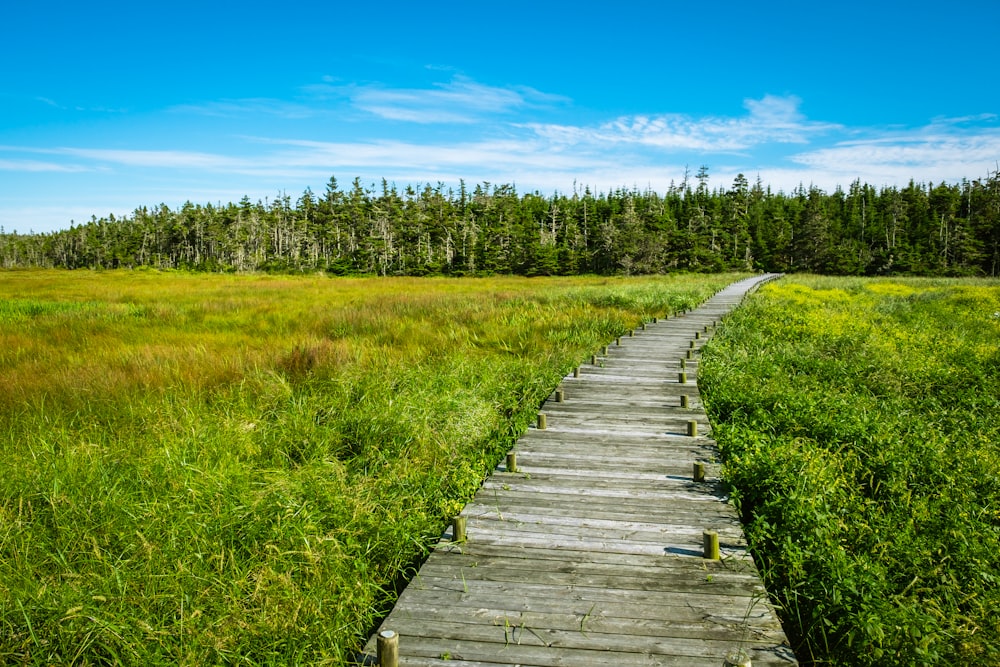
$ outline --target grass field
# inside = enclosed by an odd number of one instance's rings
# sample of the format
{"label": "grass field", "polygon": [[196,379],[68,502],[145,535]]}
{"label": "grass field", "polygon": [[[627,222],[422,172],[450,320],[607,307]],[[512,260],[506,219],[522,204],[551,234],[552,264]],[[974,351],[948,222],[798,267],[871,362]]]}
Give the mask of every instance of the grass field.
{"label": "grass field", "polygon": [[0,482],[0,662],[19,664],[343,664],[392,601],[393,592],[531,419],[539,404],[565,373],[608,340],[650,317],[693,306],[740,275],[625,279],[343,279],[110,272],[0,271],[0,448],[5,466]]}
{"label": "grass field", "polygon": [[1000,665],[1000,285],[997,281],[904,279],[872,280],[789,276],[764,288],[731,317],[707,349],[699,377],[723,454],[725,470],[743,514],[752,548],[803,662],[828,665]]}

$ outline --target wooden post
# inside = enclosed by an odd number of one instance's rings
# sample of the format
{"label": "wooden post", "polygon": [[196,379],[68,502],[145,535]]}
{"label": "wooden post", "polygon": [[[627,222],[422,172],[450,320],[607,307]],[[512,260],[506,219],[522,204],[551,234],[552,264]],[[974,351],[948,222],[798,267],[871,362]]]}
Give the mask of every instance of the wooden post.
{"label": "wooden post", "polygon": [[616,345],[620,346],[621,344],[621,337],[617,337],[616,340]]}
{"label": "wooden post", "polygon": [[700,339],[701,337],[701,332],[699,331],[697,332],[695,332],[695,339]]}
{"label": "wooden post", "polygon": [[655,317],[652,319],[652,323],[654,324],[658,323],[658,319],[659,318]]}
{"label": "wooden post", "polygon": [[507,472],[513,473],[518,471],[517,464],[517,457],[515,452],[508,452],[506,456],[506,466]]}
{"label": "wooden post", "polygon": [[686,358],[688,359],[692,359],[692,350],[688,349],[686,353]]}
{"label": "wooden post", "polygon": [[603,356],[607,356],[608,354],[609,349],[607,345],[606,345],[602,347],[601,353]]}
{"label": "wooden post", "polygon": [[452,542],[457,543],[466,541],[466,517],[460,515],[453,518],[453,522],[452,526],[453,530]]}
{"label": "wooden post", "polygon": [[703,533],[703,558],[710,560],[720,560],[720,555],[719,540],[717,531],[711,530],[705,530]]}
{"label": "wooden post", "polygon": [[681,395],[680,398],[680,407],[684,408],[688,408],[689,406],[689,396],[687,395]]}
{"label": "wooden post", "polygon": [[693,465],[693,482],[705,482],[705,470],[703,462],[695,462]]}
{"label": "wooden post", "polygon": [[690,437],[697,437],[698,433],[698,422],[694,420],[689,420],[687,423],[687,435]]}
{"label": "wooden post", "polygon": [[686,359],[682,358],[680,360],[680,367],[682,370],[686,369]]}
{"label": "wooden post", "polygon": [[629,337],[634,337],[635,333],[635,331],[634,329],[629,331]]}
{"label": "wooden post", "polygon": [[564,390],[560,388],[555,391],[555,401],[558,403],[563,403],[565,399],[565,394]]}
{"label": "wooden post", "polygon": [[596,365],[598,362],[598,357],[595,353],[591,358],[591,363],[592,365]]}
{"label": "wooden post", "polygon": [[742,649],[738,649],[727,654],[722,667],[752,667],[752,661],[749,655]]}
{"label": "wooden post", "polygon": [[575,367],[573,373],[573,374],[575,378],[579,378],[580,376],[580,367]]}
{"label": "wooden post", "polygon": [[546,416],[545,414],[539,413],[537,416],[537,428],[540,430],[545,430],[547,427]]}
{"label": "wooden post", "polygon": [[678,373],[678,383],[685,384],[686,384],[687,380],[686,373],[685,371],[682,371]]}
{"label": "wooden post", "polygon": [[646,330],[646,324],[644,321],[641,325],[641,329],[644,330]]}
{"label": "wooden post", "polygon": [[696,343],[693,339],[689,344],[690,349],[695,349],[696,347]]}
{"label": "wooden post", "polygon": [[377,658],[379,667],[398,667],[398,641],[399,637],[397,633],[391,630],[382,630],[377,637]]}

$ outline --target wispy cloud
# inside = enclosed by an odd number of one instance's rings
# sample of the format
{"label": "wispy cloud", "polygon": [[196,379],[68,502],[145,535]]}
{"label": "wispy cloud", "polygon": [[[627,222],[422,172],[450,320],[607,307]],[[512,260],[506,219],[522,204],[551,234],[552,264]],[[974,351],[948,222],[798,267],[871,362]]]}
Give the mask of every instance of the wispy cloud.
{"label": "wispy cloud", "polygon": [[352,107],[386,120],[431,124],[451,123],[462,124],[476,123],[486,117],[503,116],[510,113],[566,103],[568,98],[541,92],[526,86],[502,87],[485,85],[458,74],[450,82],[434,84],[432,88],[393,88],[381,84],[349,85],[342,86],[325,84],[308,87],[306,92],[323,98],[340,97],[348,100]]}
{"label": "wispy cloud", "polygon": [[270,116],[292,120],[296,120],[313,117],[321,114],[323,110],[313,105],[266,98],[249,98],[245,99],[221,100],[198,104],[175,105],[166,111],[173,113],[187,113],[213,117],[226,118],[241,116]]}
{"label": "wispy cloud", "polygon": [[51,148],[16,146],[0,146],[0,152],[10,152],[73,157],[78,162],[70,164],[17,159],[11,160],[0,160],[0,168],[6,164],[12,169],[43,171],[83,171],[97,169],[103,164],[116,164],[130,167],[180,169],[201,169],[224,170],[239,166],[241,159],[223,155],[200,152],[68,147],[55,147]]}
{"label": "wispy cloud", "polygon": [[92,170],[86,165],[63,164],[52,162],[34,160],[14,159],[4,159],[0,158],[0,170],[7,171],[30,172],[80,172]]}
{"label": "wispy cloud", "polygon": [[245,161],[240,158],[203,152],[86,148],[66,148],[53,149],[51,152],[101,162],[113,163],[131,167],[181,169],[223,170],[238,167]]}
{"label": "wispy cloud", "polygon": [[942,116],[936,117],[932,120],[931,126],[948,126],[948,127],[965,125],[971,123],[980,123],[988,121],[997,121],[998,115],[994,113],[982,113],[978,114],[956,117],[946,117]]}
{"label": "wispy cloud", "polygon": [[461,75],[455,75],[450,81],[434,84],[428,88],[400,88],[379,83],[361,84],[338,84],[330,77],[324,77],[323,82],[303,87],[297,101],[262,98],[228,99],[196,104],[177,105],[169,108],[169,112],[224,118],[260,116],[296,120],[328,116],[350,111],[386,120],[423,124],[471,124],[490,117],[502,117],[513,113],[565,104],[569,100],[561,96],[544,93],[527,86],[498,87],[483,84]]}
{"label": "wispy cloud", "polygon": [[830,146],[790,156],[790,160],[811,170],[843,175],[858,174],[881,174],[884,182],[899,182],[901,177],[936,181],[978,177],[994,167],[1000,156],[1000,128],[981,128],[975,131],[948,131],[940,124],[908,132],[894,131],[862,139],[842,141]]}
{"label": "wispy cloud", "polygon": [[277,161],[296,166],[325,166],[338,165],[370,169],[382,166],[389,168],[417,168],[426,169],[462,167],[472,170],[479,170],[485,165],[566,167],[580,164],[581,158],[563,155],[545,155],[545,145],[535,140],[487,140],[441,145],[401,141],[345,142],[322,142],[303,140],[260,139],[259,141],[287,148],[271,157]]}
{"label": "wispy cloud", "polygon": [[748,114],[741,117],[697,117],[680,114],[669,114],[624,116],[592,128],[546,124],[525,124],[540,136],[558,144],[635,144],[670,151],[692,151],[708,153],[740,153],[765,143],[790,144],[805,144],[818,135],[843,129],[841,125],[807,120],[799,111],[800,99],[793,96],[783,97],[768,95],[760,100],[748,99],[743,102]]}

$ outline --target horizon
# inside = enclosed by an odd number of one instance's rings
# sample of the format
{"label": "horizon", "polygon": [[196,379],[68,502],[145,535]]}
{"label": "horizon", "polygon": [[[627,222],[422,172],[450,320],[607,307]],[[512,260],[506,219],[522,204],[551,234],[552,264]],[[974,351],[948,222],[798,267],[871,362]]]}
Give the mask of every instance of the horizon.
{"label": "horizon", "polygon": [[877,188],[982,179],[1000,165],[1000,104],[990,52],[1000,5],[979,0],[947,14],[897,2],[840,5],[836,14],[779,1],[765,11],[725,2],[710,17],[696,7],[637,2],[611,12],[578,7],[571,11],[516,2],[503,8],[437,6],[433,12],[390,1],[376,18],[362,8],[318,6],[278,15],[259,2],[236,12],[225,6],[180,2],[167,15],[145,6],[14,6],[10,25],[19,27],[0,48],[4,62],[19,63],[0,74],[0,225],[8,232],[45,233],[162,204],[175,211],[186,202],[214,205],[322,192],[331,175],[344,187],[358,177],[366,187],[384,180],[397,186],[511,184],[521,193],[611,192],[620,188],[661,193],[707,165],[710,189],[726,189],[739,172],[777,193],[815,185],[828,193],[859,180]]}

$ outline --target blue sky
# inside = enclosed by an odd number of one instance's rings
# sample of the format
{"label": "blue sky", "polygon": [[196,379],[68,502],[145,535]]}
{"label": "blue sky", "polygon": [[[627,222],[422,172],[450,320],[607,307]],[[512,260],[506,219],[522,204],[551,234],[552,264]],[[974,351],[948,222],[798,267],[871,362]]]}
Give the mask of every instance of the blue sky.
{"label": "blue sky", "polygon": [[787,193],[801,183],[830,190],[858,179],[878,186],[981,178],[1000,161],[1000,78],[995,67],[1000,1],[969,0],[958,5],[916,2],[801,2],[442,3],[198,3],[182,0],[169,3],[11,3],[5,10],[0,52],[0,224],[8,231],[50,231],[101,216],[126,214],[140,206],[225,202],[323,191],[331,174],[346,188],[356,176],[364,183],[437,184],[514,183],[520,192],[648,187],[661,192],[706,164],[712,187],[727,187],[738,172]]}

